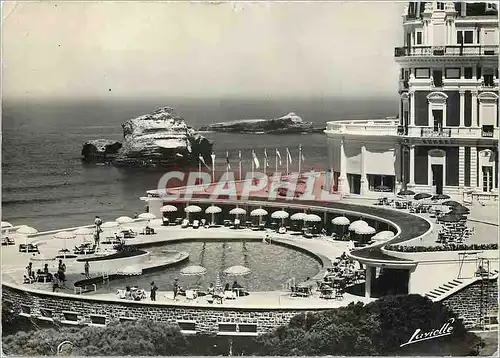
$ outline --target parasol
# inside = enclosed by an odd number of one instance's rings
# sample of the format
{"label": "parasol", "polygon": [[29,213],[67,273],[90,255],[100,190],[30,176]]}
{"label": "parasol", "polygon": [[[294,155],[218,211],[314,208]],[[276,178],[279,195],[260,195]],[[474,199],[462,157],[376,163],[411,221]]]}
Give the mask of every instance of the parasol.
{"label": "parasol", "polygon": [[243,276],[248,274],[252,271],[250,269],[244,266],[238,265],[227,268],[228,269],[224,270],[224,274],[228,275],[229,276]]}
{"label": "parasol", "polygon": [[350,224],[350,220],[346,217],[344,216],[340,216],[333,219],[332,218],[332,222],[334,225],[345,226]]}

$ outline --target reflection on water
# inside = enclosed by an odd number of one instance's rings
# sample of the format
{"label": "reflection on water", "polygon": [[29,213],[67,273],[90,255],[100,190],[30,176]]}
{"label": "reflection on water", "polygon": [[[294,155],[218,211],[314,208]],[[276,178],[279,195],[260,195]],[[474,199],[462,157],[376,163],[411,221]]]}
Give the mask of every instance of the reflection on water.
{"label": "reflection on water", "polygon": [[[147,289],[153,280],[158,287],[160,291],[172,291],[174,278],[178,278],[182,287],[187,288],[192,287],[198,282],[205,288],[210,282],[215,283],[216,275],[231,266],[242,265],[250,268],[251,273],[243,277],[226,277],[221,275],[223,286],[227,282],[231,284],[235,279],[246,288],[252,291],[280,290],[284,282],[293,277],[299,282],[315,275],[320,270],[320,265],[315,259],[304,253],[282,246],[265,244],[261,242],[247,242],[243,241],[225,242],[208,242],[192,241],[165,245],[146,249],[155,258],[165,256],[165,250],[174,250],[188,252],[190,256],[189,261],[175,267],[162,270],[158,272],[111,281],[109,288],[113,290],[129,285],[135,285]],[[200,278],[180,275],[180,269],[191,265],[200,265],[207,268],[207,273]],[[103,287],[97,291],[102,292]]]}

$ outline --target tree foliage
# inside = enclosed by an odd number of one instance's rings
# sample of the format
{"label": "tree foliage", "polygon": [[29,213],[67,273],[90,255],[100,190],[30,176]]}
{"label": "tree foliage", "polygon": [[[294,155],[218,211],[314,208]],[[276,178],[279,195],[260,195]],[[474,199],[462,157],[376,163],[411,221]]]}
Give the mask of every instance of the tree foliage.
{"label": "tree foliage", "polygon": [[[256,350],[251,354],[292,356],[297,355],[407,355],[422,354],[465,355],[476,354],[483,343],[476,335],[467,333],[463,325],[447,307],[438,302],[434,302],[419,295],[385,297],[366,305],[358,303],[332,310],[295,316],[288,325],[278,328],[274,332],[256,337],[254,346]],[[450,318],[455,318],[452,335],[412,344],[404,347],[399,346],[408,341],[417,328],[424,332],[442,327]]]}
{"label": "tree foliage", "polygon": [[104,328],[96,327],[86,327],[73,329],[63,328],[59,330],[53,329],[45,329],[27,333],[23,331],[3,338],[4,352],[9,355],[55,355],[59,344],[65,341],[71,342],[73,346],[72,354],[80,356],[144,356],[161,355],[165,356],[186,354],[188,345],[186,339],[181,333],[178,327],[160,322],[148,321],[131,322],[112,324]]}

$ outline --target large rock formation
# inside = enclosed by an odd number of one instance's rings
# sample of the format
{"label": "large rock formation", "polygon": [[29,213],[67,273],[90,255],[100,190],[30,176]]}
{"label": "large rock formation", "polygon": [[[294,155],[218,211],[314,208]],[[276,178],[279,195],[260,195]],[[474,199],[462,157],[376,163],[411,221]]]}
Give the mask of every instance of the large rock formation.
{"label": "large rock formation", "polygon": [[122,125],[124,136],[124,141],[116,156],[113,160],[113,164],[121,166],[139,166],[154,167],[167,166],[184,167],[198,163],[200,153],[209,164],[213,143],[207,139],[199,135],[195,130],[188,126],[184,119],[176,115],[172,108],[166,107],[158,109],[151,113],[129,120]]}
{"label": "large rock formation", "polygon": [[298,116],[294,113],[290,113],[279,118],[269,119],[250,119],[216,123],[200,128],[200,131],[230,132],[243,133],[260,133],[273,134],[306,133],[312,133],[323,129],[325,128],[319,129],[315,128],[312,122],[304,122],[301,117]]}
{"label": "large rock formation", "polygon": [[111,162],[117,155],[122,146],[120,142],[112,140],[104,139],[97,139],[95,140],[91,140],[84,143],[81,154],[85,161]]}

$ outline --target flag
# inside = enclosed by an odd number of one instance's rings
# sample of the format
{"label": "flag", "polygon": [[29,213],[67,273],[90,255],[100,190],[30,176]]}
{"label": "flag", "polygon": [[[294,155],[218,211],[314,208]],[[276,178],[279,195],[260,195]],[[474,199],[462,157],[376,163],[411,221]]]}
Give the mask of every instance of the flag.
{"label": "flag", "polygon": [[213,151],[211,154],[212,164],[212,166],[215,166],[215,154]]}
{"label": "flag", "polygon": [[286,148],[287,157],[289,164],[292,164],[292,159],[290,151],[289,152],[288,148]]}
{"label": "flag", "polygon": [[269,167],[269,162],[268,158],[267,149],[264,149],[265,163],[265,167]]}
{"label": "flag", "polygon": [[242,154],[240,149],[239,154],[239,162],[241,165],[242,159]]}
{"label": "flag", "polygon": [[299,145],[299,149],[301,157],[302,158],[300,158],[303,163],[305,160],[305,156],[304,158],[303,152],[302,145]]}
{"label": "flag", "polygon": [[205,161],[202,155],[200,153],[199,155],[199,160],[205,167],[209,168],[205,162]]}
{"label": "flag", "polygon": [[281,166],[282,164],[281,157],[280,153],[276,147],[276,154],[279,160],[279,165]]}
{"label": "flag", "polygon": [[227,170],[231,170],[231,168],[229,160],[229,154],[227,150],[226,155],[226,160]]}
{"label": "flag", "polygon": [[254,164],[255,165],[255,169],[259,169],[260,165],[260,164],[256,155],[254,151],[252,151],[252,155]]}

